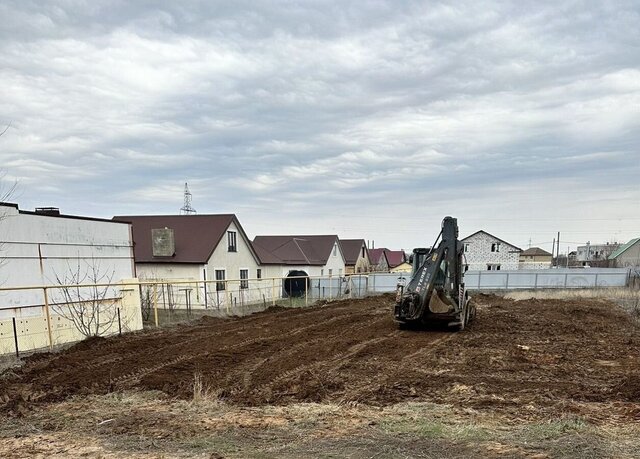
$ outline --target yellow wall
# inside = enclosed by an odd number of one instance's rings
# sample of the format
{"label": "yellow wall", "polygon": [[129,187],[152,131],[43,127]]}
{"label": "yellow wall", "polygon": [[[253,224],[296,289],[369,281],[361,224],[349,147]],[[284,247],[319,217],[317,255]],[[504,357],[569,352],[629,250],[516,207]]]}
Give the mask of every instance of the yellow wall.
{"label": "yellow wall", "polygon": [[[40,311],[35,311],[36,315],[28,316],[16,314],[16,325],[18,340],[18,346],[21,353],[37,349],[50,347],[47,319],[44,306],[40,306]],[[122,329],[123,333],[142,329],[142,318],[140,304],[139,286],[135,285],[124,285],[120,287],[121,297],[113,307],[120,307]],[[54,308],[50,308],[51,328],[51,343],[54,347],[84,339],[83,335],[78,331],[70,320],[54,313]],[[15,352],[15,345],[12,318],[0,320],[0,354],[10,354]],[[107,335],[117,334],[119,330],[117,322],[108,330]],[[128,282],[137,281],[137,279],[132,279]]]}

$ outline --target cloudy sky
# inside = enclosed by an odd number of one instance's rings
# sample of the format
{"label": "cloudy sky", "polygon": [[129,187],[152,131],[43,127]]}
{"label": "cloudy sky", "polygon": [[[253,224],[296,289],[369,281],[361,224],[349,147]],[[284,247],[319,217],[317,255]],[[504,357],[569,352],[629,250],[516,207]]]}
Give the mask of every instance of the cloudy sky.
{"label": "cloudy sky", "polygon": [[198,213],[236,213],[249,235],[283,233],[329,233],[375,240],[377,245],[408,249],[432,243],[444,215],[458,216],[462,237],[482,228],[525,249],[530,243],[550,250],[555,233],[561,230],[562,249],[586,242],[625,241],[640,234],[640,4],[637,0],[608,2],[517,2],[323,1],[54,1],[3,0],[0,4],[0,126],[11,125],[0,139],[0,162],[5,182],[19,182],[14,199],[24,209],[47,205],[60,207],[64,213],[106,217],[118,214],[178,213],[185,181],[189,182]]}

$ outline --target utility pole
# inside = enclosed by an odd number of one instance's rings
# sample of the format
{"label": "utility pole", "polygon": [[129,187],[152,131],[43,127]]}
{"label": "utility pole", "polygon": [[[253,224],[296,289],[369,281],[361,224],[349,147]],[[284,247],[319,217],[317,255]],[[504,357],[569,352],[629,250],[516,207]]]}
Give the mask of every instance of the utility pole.
{"label": "utility pole", "polygon": [[554,266],[554,259],[556,259],[554,255],[556,245],[555,242],[555,237],[552,243],[552,266]]}
{"label": "utility pole", "polygon": [[557,249],[556,254],[558,261],[556,264],[559,268],[559,259],[560,241],[560,233],[558,230],[557,237],[557,242],[556,240],[557,245]]}
{"label": "utility pole", "polygon": [[184,195],[184,203],[182,208],[180,208],[180,215],[192,215],[197,213],[195,209],[191,205],[192,195],[189,190],[187,182],[185,182]]}

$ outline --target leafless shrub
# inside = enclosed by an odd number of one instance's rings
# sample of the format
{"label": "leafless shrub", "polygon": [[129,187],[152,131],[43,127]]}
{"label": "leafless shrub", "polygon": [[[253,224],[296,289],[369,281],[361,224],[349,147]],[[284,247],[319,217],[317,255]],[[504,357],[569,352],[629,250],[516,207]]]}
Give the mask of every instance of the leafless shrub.
{"label": "leafless shrub", "polygon": [[[115,329],[118,323],[118,303],[120,299],[116,294],[112,286],[112,281],[116,271],[104,272],[101,268],[100,261],[92,258],[90,262],[78,259],[77,264],[73,267],[68,263],[69,269],[63,276],[55,274],[56,286],[53,297],[55,302],[52,306],[53,312],[73,323],[74,327],[85,337],[101,336]],[[85,287],[81,284],[101,284]]]}

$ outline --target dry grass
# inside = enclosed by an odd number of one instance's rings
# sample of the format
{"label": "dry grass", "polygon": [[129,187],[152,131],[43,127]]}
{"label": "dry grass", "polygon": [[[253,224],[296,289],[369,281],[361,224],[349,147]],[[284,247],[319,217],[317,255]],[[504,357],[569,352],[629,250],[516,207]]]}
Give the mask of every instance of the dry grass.
{"label": "dry grass", "polygon": [[[631,458],[640,456],[640,428],[636,425],[598,425],[581,418],[551,419],[544,422],[513,422],[493,415],[456,407],[431,403],[403,403],[383,408],[332,404],[299,404],[250,408],[232,406],[213,398],[202,385],[194,393],[199,402],[174,400],[159,392],[130,392],[80,397],[33,412],[20,419],[0,419],[0,457],[50,456],[71,457],[226,457],[230,458],[365,457],[538,457],[567,457],[584,458],[607,457]],[[194,387],[200,378],[194,377]]]}

